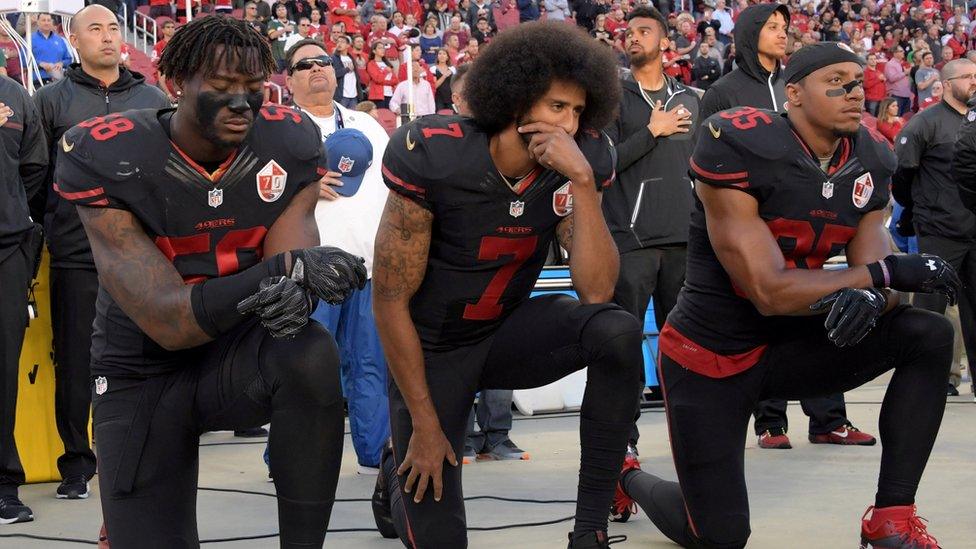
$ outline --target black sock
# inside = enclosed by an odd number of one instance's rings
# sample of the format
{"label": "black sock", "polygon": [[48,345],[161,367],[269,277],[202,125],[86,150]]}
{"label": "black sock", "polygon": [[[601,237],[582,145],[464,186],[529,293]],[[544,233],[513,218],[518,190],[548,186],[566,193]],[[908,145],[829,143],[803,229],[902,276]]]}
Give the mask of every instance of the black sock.
{"label": "black sock", "polygon": [[628,437],[633,423],[627,422],[616,423],[602,422],[581,417],[580,424],[581,458],[574,536],[593,531],[606,531],[610,506],[613,499],[616,484],[623,462]]}

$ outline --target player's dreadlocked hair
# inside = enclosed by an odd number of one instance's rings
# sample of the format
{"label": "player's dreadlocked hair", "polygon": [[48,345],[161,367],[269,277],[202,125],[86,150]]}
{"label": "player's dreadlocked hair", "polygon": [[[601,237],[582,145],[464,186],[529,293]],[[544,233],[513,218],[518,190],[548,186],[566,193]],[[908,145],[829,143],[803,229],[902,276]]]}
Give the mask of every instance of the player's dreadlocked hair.
{"label": "player's dreadlocked hair", "polygon": [[158,63],[158,69],[168,80],[185,81],[202,70],[205,76],[212,76],[225,62],[236,63],[235,70],[243,74],[252,75],[263,73],[270,75],[276,71],[277,67],[270,48],[259,32],[242,20],[221,16],[206,16],[195,19],[178,30],[167,45]]}
{"label": "player's dreadlocked hair", "polygon": [[475,61],[465,80],[464,92],[469,108],[476,123],[490,133],[496,133],[528,113],[534,104],[546,94],[554,80],[576,83],[586,92],[586,106],[580,118],[580,128],[603,129],[613,120],[620,100],[621,92],[615,61],[611,49],[597,42],[574,26],[556,22],[534,22],[517,25],[499,34]]}

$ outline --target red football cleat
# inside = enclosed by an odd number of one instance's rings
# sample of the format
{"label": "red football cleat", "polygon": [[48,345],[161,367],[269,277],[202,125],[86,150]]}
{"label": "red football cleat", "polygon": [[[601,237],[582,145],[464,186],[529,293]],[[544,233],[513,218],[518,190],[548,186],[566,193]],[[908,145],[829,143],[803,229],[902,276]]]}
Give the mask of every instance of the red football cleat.
{"label": "red football cleat", "polygon": [[809,434],[809,442],[816,444],[858,445],[865,446],[873,446],[876,442],[876,438],[869,434],[862,432],[852,425],[848,424],[842,426],[835,430],[825,434]]}
{"label": "red football cleat", "polygon": [[[940,549],[937,540],[927,532],[927,528],[924,519],[917,516],[915,505],[878,508],[870,506],[862,517],[861,549],[936,549]],[[867,519],[869,513],[871,518]]]}
{"label": "red football cleat", "polygon": [[609,520],[612,522],[627,522],[631,516],[637,512],[637,507],[636,502],[625,493],[622,487],[622,480],[628,471],[636,469],[640,470],[640,464],[637,458],[636,452],[632,452],[628,445],[628,451],[626,455],[618,481],[614,498],[611,507]]}
{"label": "red football cleat", "polygon": [[759,447],[765,449],[791,449],[792,447],[789,439],[784,430],[780,429],[773,429],[771,430],[767,430],[759,436],[758,443]]}

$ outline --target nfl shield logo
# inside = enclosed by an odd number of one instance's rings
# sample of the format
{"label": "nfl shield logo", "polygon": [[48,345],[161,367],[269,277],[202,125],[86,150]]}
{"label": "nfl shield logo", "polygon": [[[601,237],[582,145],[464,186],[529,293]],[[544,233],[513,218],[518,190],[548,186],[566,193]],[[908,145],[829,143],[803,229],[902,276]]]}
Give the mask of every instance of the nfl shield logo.
{"label": "nfl shield logo", "polygon": [[827,199],[832,198],[834,189],[834,184],[829,181],[824,181],[822,189],[822,196]]}
{"label": "nfl shield logo", "polygon": [[107,390],[107,378],[103,376],[100,376],[95,379],[95,388],[96,394],[100,395],[104,394]]}
{"label": "nfl shield logo", "polygon": [[215,188],[208,192],[208,205],[213,208],[216,208],[222,204],[223,198],[223,190]]}
{"label": "nfl shield logo", "polygon": [[338,164],[338,170],[342,173],[349,173],[352,169],[354,165],[355,161],[345,156],[342,156]]}
{"label": "nfl shield logo", "polygon": [[552,204],[554,213],[560,217],[564,217],[570,214],[573,209],[573,197],[571,189],[571,182],[568,181],[553,193],[553,199]]}
{"label": "nfl shield logo", "polygon": [[512,217],[516,218],[520,216],[524,213],[524,207],[525,203],[517,200],[510,203],[510,207],[509,212]]}
{"label": "nfl shield logo", "polygon": [[858,208],[862,208],[867,205],[873,193],[874,187],[873,181],[869,172],[857,178],[854,182],[852,193],[852,198],[854,205]]}
{"label": "nfl shield logo", "polygon": [[287,178],[287,173],[272,159],[257,173],[257,189],[259,197],[265,202],[273,202],[280,198],[284,192]]}

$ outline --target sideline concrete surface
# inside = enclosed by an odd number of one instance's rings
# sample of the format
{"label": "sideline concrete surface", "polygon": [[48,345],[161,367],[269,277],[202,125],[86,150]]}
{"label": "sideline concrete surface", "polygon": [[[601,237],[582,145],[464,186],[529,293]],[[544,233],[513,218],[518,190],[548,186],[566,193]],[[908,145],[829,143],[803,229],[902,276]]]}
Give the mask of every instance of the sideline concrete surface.
{"label": "sideline concrete surface", "polygon": [[[841,447],[809,444],[806,440],[806,419],[797,403],[789,405],[793,450],[759,450],[752,435],[746,441],[746,471],[749,483],[753,533],[750,548],[834,549],[858,547],[860,516],[873,500],[881,447]],[[578,417],[563,417],[522,420],[517,415],[512,438],[532,455],[526,462],[483,462],[464,467],[466,496],[488,495],[541,499],[574,499],[578,465]],[[947,549],[976,547],[976,520],[972,515],[976,437],[976,407],[965,383],[966,396],[950,398],[941,432],[917,497],[920,514],[929,520],[929,529]],[[0,534],[23,533],[94,540],[101,522],[97,483],[92,481],[93,495],[85,501],[54,500],[55,483],[22,487],[21,498],[34,509],[34,523],[0,526]],[[269,497],[200,491],[198,505],[201,539],[257,535],[277,532],[275,500]],[[261,457],[264,444],[228,444],[246,441],[223,432],[204,435],[202,443],[226,443],[201,448],[200,486],[272,492]],[[573,504],[508,503],[480,500],[466,505],[470,526],[490,526],[521,522],[539,522],[573,515]],[[468,534],[471,548],[564,548],[571,521],[553,525]],[[641,435],[639,447],[643,469],[674,479],[663,413],[647,409],[640,420]],[[877,436],[877,420],[886,376],[847,394],[849,416],[858,427]],[[677,547],[664,538],[641,512],[625,524],[611,524],[610,535],[625,534],[629,540],[612,547]],[[375,478],[357,475],[355,457],[347,435],[338,498],[369,498]],[[331,528],[373,528],[369,503],[339,503],[334,507]],[[396,549],[401,546],[397,540],[383,540],[375,533],[332,533],[327,539],[327,547]],[[0,548],[70,548],[81,544],[0,538]],[[278,547],[276,538],[207,544],[203,547],[237,549]]]}

